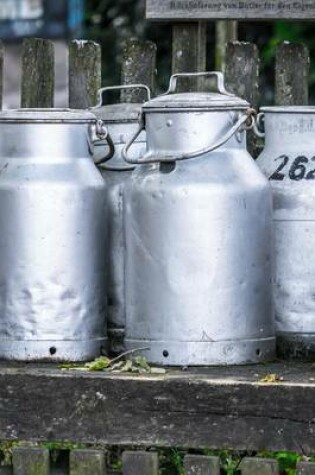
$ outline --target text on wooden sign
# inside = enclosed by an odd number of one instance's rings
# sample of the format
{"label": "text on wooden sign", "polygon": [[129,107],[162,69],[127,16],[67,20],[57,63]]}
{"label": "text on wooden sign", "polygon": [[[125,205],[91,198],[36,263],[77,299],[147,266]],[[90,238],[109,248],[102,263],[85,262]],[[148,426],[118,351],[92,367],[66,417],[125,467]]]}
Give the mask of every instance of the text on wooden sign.
{"label": "text on wooden sign", "polygon": [[281,19],[294,20],[315,20],[315,0],[270,0],[266,1],[262,0],[146,0],[146,15],[148,19],[157,20],[167,20],[174,21],[178,20],[219,19],[254,20],[277,20]]}

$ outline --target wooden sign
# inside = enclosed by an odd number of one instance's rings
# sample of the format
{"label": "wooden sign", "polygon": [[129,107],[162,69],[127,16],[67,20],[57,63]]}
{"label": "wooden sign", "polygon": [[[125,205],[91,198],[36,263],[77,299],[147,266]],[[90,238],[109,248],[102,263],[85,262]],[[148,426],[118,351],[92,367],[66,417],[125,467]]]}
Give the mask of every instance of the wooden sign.
{"label": "wooden sign", "polygon": [[291,20],[315,20],[315,0],[212,0],[146,0],[146,18],[153,20],[167,20],[172,21],[212,19],[257,20],[278,20],[282,19]]}

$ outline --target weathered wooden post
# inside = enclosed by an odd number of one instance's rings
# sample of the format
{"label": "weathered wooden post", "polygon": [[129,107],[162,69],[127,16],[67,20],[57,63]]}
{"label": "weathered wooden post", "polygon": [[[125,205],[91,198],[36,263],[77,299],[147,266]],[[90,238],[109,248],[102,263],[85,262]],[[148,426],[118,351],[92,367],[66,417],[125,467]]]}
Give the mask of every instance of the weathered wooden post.
{"label": "weathered wooden post", "polygon": [[279,473],[278,461],[273,459],[262,458],[254,457],[245,457],[242,461],[240,465],[242,475],[251,475],[255,474],[264,475],[274,475]]}
{"label": "weathered wooden post", "polygon": [[216,45],[215,50],[215,69],[218,70],[225,71],[226,61],[226,47],[229,42],[236,41],[238,38],[238,22],[235,21],[219,20],[216,23],[216,28],[215,41]]}
{"label": "weathered wooden post", "polygon": [[135,452],[131,451],[127,451],[123,453],[122,464],[122,475],[158,475],[158,457],[157,453],[152,452],[138,451]]}
{"label": "weathered wooden post", "polygon": [[[155,88],[156,70],[156,55],[157,47],[152,41],[141,41],[134,39],[132,39],[125,42],[123,50],[123,57],[121,75],[121,83],[125,85],[139,83],[147,85],[153,92]],[[124,90],[121,94],[122,102],[126,102],[141,103],[145,98],[145,93],[141,90]]]}
{"label": "weathered wooden post", "polygon": [[89,474],[98,475],[106,475],[106,469],[105,456],[104,451],[100,450],[82,449],[77,449],[70,452],[70,475],[85,475]]}
{"label": "weathered wooden post", "polygon": [[49,108],[54,106],[54,60],[54,45],[50,40],[34,38],[24,40],[22,50],[22,71],[21,94],[21,107],[26,108]]}
{"label": "weathered wooden post", "polygon": [[2,109],[3,99],[3,73],[4,55],[4,46],[2,41],[0,41],[0,110]]}
{"label": "weathered wooden post", "polygon": [[[185,23],[174,23],[173,28],[172,55],[172,73],[203,71],[206,69],[206,30],[207,26],[205,22],[189,22]],[[177,91],[185,91],[196,90],[197,86],[196,81],[184,79],[178,82]]]}
{"label": "weathered wooden post", "polygon": [[296,44],[284,42],[277,49],[276,57],[275,96],[275,101],[276,105],[283,105],[287,106],[294,105],[308,105],[308,90],[309,68],[310,63],[309,52],[306,46],[302,44]]}
{"label": "weathered wooden post", "polygon": [[49,451],[46,449],[38,448],[22,447],[13,449],[12,453],[13,471],[13,475],[49,475],[49,466],[50,462],[49,457]]}
{"label": "weathered wooden post", "polygon": [[69,108],[84,109],[96,105],[97,101],[97,93],[101,86],[101,50],[100,45],[92,41],[78,40],[70,42],[69,49]]}
{"label": "weathered wooden post", "polygon": [[[258,106],[259,94],[259,55],[257,46],[251,43],[239,42],[234,42],[227,45],[226,60],[226,84],[227,90],[232,92],[246,100],[255,108]],[[253,156],[257,156],[257,139],[251,130],[248,134],[248,149]]]}
{"label": "weathered wooden post", "polygon": [[220,475],[220,458],[212,456],[212,457],[207,456],[193,455],[186,455],[184,459],[184,471],[185,475]]}

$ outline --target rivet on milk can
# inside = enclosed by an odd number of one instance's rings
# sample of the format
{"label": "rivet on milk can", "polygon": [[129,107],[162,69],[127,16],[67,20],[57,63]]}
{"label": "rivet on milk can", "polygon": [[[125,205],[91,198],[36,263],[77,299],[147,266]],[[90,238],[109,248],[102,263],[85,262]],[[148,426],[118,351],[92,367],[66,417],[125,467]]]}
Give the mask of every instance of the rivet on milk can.
{"label": "rivet on milk can", "polygon": [[[141,104],[135,103],[119,103],[104,105],[103,100],[105,93],[133,89],[144,90],[149,101],[151,96],[149,88],[141,84],[106,87],[99,90],[99,103],[92,111],[106,126],[113,142],[114,154],[110,160],[100,166],[100,170],[107,182],[108,206],[109,236],[108,247],[109,251],[108,300],[108,333],[110,348],[113,353],[120,353],[123,349],[123,344],[125,325],[125,286],[124,282],[125,264],[125,242],[123,220],[123,190],[125,183],[129,180],[135,165],[127,164],[123,159],[121,153],[128,136],[133,135],[138,128],[138,121],[141,108]],[[132,150],[132,157],[137,158],[145,152],[146,139],[144,130],[138,138]],[[94,149],[95,160],[99,160],[110,151],[106,141],[100,141]]]}
{"label": "rivet on milk can", "polygon": [[0,358],[19,360],[68,360],[77,361],[95,358],[106,344],[106,296],[104,292],[106,285],[106,185],[92,158],[93,141],[105,138],[107,131],[92,113],[65,109],[23,109],[0,112],[0,299]]}
{"label": "rivet on milk can", "polygon": [[[168,92],[144,104],[142,120],[138,131],[125,148],[122,154],[128,163],[139,164],[125,188],[126,266],[126,349],[149,348],[142,352],[151,362],[169,365],[210,365],[243,364],[269,360],[274,356],[275,344],[271,290],[271,231],[272,209],[271,191],[268,182],[246,150],[246,128],[252,127],[254,113],[247,102],[227,92],[224,87],[224,79],[220,72],[179,74],[172,76]],[[176,93],[176,81],[182,77],[216,77],[219,93]],[[140,159],[133,159],[128,154],[133,142],[144,127],[147,134],[147,153]]]}
{"label": "rivet on milk can", "polygon": [[[315,352],[315,258],[314,254],[315,226],[315,107],[303,106],[284,106],[282,107],[263,107],[257,118],[259,135],[265,136],[265,147],[257,161],[261,169],[269,179],[272,187],[274,206],[274,284],[273,282],[278,349],[281,356],[291,357],[314,358]],[[265,133],[259,133],[260,124],[264,120]]]}

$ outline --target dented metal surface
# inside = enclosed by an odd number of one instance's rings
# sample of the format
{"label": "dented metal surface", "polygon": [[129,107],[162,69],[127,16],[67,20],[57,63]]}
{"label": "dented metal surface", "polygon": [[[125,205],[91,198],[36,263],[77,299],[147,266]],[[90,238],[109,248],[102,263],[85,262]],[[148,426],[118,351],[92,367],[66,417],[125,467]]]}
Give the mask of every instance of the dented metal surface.
{"label": "dented metal surface", "polygon": [[[138,118],[142,104],[132,103],[120,103],[108,105],[102,105],[102,96],[105,91],[120,90],[127,88],[137,88],[139,85],[131,86],[117,86],[100,89],[100,104],[92,110],[95,115],[105,123],[115,147],[115,152],[113,157],[99,168],[102,175],[106,180],[107,185],[109,224],[109,240],[108,244],[109,254],[108,293],[108,336],[111,350],[116,353],[123,349],[123,343],[125,324],[125,286],[124,282],[125,260],[125,244],[123,218],[123,190],[125,183],[129,180],[134,167],[124,162],[121,152],[128,138],[134,133],[138,126]],[[138,157],[145,152],[146,134],[143,132],[138,139],[133,150],[133,156]],[[97,161],[108,153],[108,146],[105,141],[100,141],[94,149],[94,156]],[[150,93],[146,86],[140,86],[146,88],[149,98]]]}
{"label": "dented metal surface", "polygon": [[270,107],[262,109],[265,122],[265,148],[258,160],[259,166],[269,179],[273,190],[275,247],[274,293],[277,329],[280,350],[285,352],[286,356],[307,356],[314,355],[315,349],[315,264],[314,249],[315,215],[315,108],[308,106]]}
{"label": "dented metal surface", "polygon": [[90,155],[90,127],[97,122],[93,115],[85,112],[61,110],[34,110],[30,111],[20,110],[0,113],[0,301],[0,358],[21,360],[83,360],[95,357],[106,343],[106,217],[106,186]]}
{"label": "dented metal surface", "polygon": [[[149,347],[143,353],[151,362],[169,365],[209,365],[239,364],[269,360],[274,356],[275,343],[271,294],[271,221],[272,205],[269,185],[246,150],[246,132],[243,127],[216,151],[183,161],[174,158],[213,144],[226,134],[250,106],[239,98],[217,94],[185,93],[156,98],[143,107],[147,136],[147,157],[156,158],[156,164],[145,164],[137,167],[125,188],[125,225],[128,230],[126,237],[126,348]],[[169,157],[169,161],[158,163],[163,156]]]}

